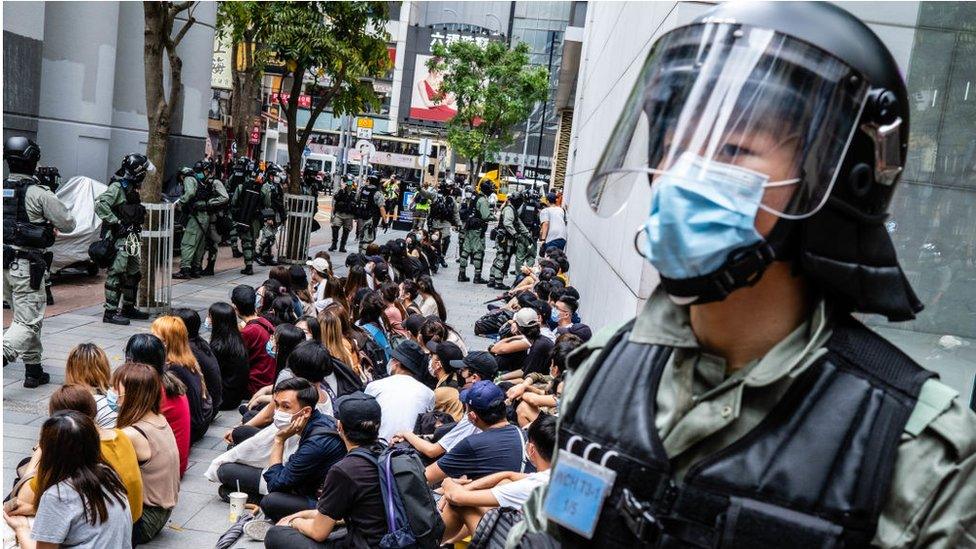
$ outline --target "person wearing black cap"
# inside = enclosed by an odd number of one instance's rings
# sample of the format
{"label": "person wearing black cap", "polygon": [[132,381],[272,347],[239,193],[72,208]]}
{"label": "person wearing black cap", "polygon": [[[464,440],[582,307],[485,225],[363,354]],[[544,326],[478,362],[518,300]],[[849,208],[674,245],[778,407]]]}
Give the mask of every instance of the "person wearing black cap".
{"label": "person wearing black cap", "polygon": [[[386,512],[376,465],[360,452],[366,451],[376,455],[382,451],[383,445],[378,439],[379,428],[382,422],[382,408],[375,398],[358,391],[336,399],[337,430],[347,450],[346,456],[331,467],[325,478],[316,508],[289,515],[278,521],[278,525],[270,529],[265,538],[265,547],[270,549],[319,548],[338,546],[335,541],[342,539],[341,547],[378,547],[381,539],[387,532]],[[336,528],[337,521],[344,521],[345,527]]]}
{"label": "person wearing black cap", "polygon": [[413,430],[417,415],[431,411],[434,405],[434,394],[432,390],[419,381],[427,371],[428,358],[417,342],[410,339],[399,344],[392,352],[392,357],[388,364],[389,376],[369,383],[366,387],[365,393],[375,397],[384,411],[384,420],[380,428],[379,437],[389,442],[397,432]]}
{"label": "person wearing black cap", "polygon": [[458,478],[465,476],[471,479],[477,479],[496,472],[505,471],[532,472],[534,468],[525,453],[526,435],[520,428],[509,423],[506,416],[505,393],[491,381],[482,380],[475,383],[460,393],[460,400],[468,409],[467,415],[470,422],[483,431],[467,437],[454,446],[448,453],[426,468],[426,477],[429,484],[436,484],[447,478]]}
{"label": "person wearing black cap", "polygon": [[490,353],[486,351],[471,351],[461,360],[452,360],[449,364],[452,368],[460,370],[461,376],[465,383],[463,388],[467,388],[478,381],[485,380],[489,381],[493,380],[498,371],[498,365],[494,356]]}
{"label": "person wearing black cap", "polygon": [[428,371],[436,380],[434,392],[435,399],[434,410],[442,411],[451,415],[457,422],[463,414],[463,406],[460,402],[459,391],[464,384],[464,380],[460,375],[460,371],[450,366],[451,361],[463,360],[463,352],[455,343],[445,341],[443,342],[429,341],[426,346],[431,352]]}

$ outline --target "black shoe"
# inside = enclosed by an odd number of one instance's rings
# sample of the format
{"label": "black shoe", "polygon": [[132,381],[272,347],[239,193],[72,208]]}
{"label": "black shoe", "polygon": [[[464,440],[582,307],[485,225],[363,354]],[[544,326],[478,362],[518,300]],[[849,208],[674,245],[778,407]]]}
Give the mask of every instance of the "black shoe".
{"label": "black shoe", "polygon": [[191,271],[188,269],[180,269],[178,272],[172,275],[172,278],[177,279],[192,279]]}
{"label": "black shoe", "polygon": [[240,258],[243,257],[243,252],[233,247],[232,252],[232,257],[236,258]]}
{"label": "black shoe", "polygon": [[191,279],[192,278],[200,278],[201,274],[201,270],[197,267],[193,267],[190,272]]}
{"label": "black shoe", "polygon": [[443,258],[440,260],[440,265],[442,268],[446,268],[449,266]]}
{"label": "black shoe", "polygon": [[46,304],[50,306],[50,305],[54,305],[54,299],[50,286],[46,287]]}
{"label": "black shoe", "polygon": [[218,488],[218,497],[225,502],[229,503],[229,496],[233,490],[226,486],[220,485]]}
{"label": "black shoe", "polygon": [[201,271],[201,276],[214,276],[215,274],[214,268],[214,264],[209,264],[206,268]]}
{"label": "black shoe", "polygon": [[140,311],[131,305],[123,305],[120,315],[130,319],[142,320],[146,320],[150,318],[150,314],[145,312]]}
{"label": "black shoe", "polygon": [[339,251],[343,253],[347,253],[346,247],[343,245],[344,246],[340,246]]}
{"label": "black shoe", "polygon": [[484,280],[480,275],[476,275],[473,280],[474,285],[475,284],[488,284],[490,288],[491,286],[489,282],[489,281]]}
{"label": "black shoe", "polygon": [[329,248],[328,251],[336,251],[337,247],[337,245],[334,241]]}
{"label": "black shoe", "polygon": [[126,326],[130,324],[129,319],[125,317],[120,315],[117,311],[111,310],[106,310],[103,315],[103,322],[118,325]]}
{"label": "black shoe", "polygon": [[36,388],[42,385],[48,384],[50,381],[50,374],[42,372],[38,375],[25,375],[23,386],[25,388]]}
{"label": "black shoe", "polygon": [[467,274],[463,271],[459,273],[458,278],[458,282],[468,282],[471,280],[465,275]]}
{"label": "black shoe", "polygon": [[254,273],[252,265],[246,265],[245,268],[240,271],[241,274],[246,275],[253,275]]}

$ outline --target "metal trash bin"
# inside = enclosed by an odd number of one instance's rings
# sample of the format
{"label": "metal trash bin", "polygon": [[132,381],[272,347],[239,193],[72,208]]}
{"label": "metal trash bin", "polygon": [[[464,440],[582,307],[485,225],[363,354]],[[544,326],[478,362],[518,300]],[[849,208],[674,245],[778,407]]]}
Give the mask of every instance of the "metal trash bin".
{"label": "metal trash bin", "polygon": [[146,219],[140,234],[142,259],[141,261],[142,277],[136,303],[137,308],[150,313],[167,312],[171,309],[174,234],[175,220],[175,205],[171,203],[158,203],[156,204],[144,204],[146,211]]}
{"label": "metal trash bin", "polygon": [[284,194],[286,217],[280,232],[278,242],[278,263],[300,264],[304,265],[308,254],[313,219],[317,209],[316,197],[304,195]]}

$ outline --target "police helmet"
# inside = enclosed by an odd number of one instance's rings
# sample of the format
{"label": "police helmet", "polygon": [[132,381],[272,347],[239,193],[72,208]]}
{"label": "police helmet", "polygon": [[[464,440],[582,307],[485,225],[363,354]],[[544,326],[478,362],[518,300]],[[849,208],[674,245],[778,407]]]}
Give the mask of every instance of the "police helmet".
{"label": "police helmet", "polygon": [[192,177],[193,177],[194,173],[194,170],[188,167],[185,166],[180,168],[178,173],[181,178]]}
{"label": "police helmet", "polygon": [[[909,110],[906,88],[894,58],[878,37],[861,21],[835,4],[816,2],[726,2],[713,7],[688,25],[680,26],[660,37],[651,49],[587,187],[587,200],[598,215],[611,215],[623,207],[635,182],[650,182],[653,205],[659,197],[655,183],[661,177],[688,182],[719,194],[729,190],[717,188],[733,174],[747,175],[758,217],[771,218],[772,227],[753,244],[714,255],[714,263],[676,277],[661,273],[663,288],[674,297],[693,304],[724,299],[731,291],[755,283],[773,260],[788,260],[835,301],[853,311],[884,314],[891,320],[909,320],[922,308],[900,267],[883,221],[907,155]],[[753,160],[776,154],[778,162],[759,169]]]}
{"label": "police helmet", "polygon": [[56,191],[60,184],[61,178],[58,167],[49,166],[47,167],[36,167],[35,176],[41,185],[47,186],[52,192],[56,192]]}
{"label": "police helmet", "polygon": [[39,146],[31,139],[21,136],[13,136],[5,139],[3,150],[3,157],[7,162],[10,171],[14,173],[33,174],[37,163],[40,160],[41,154]]}
{"label": "police helmet", "polygon": [[213,163],[207,159],[201,159],[194,164],[193,169],[194,173],[209,175],[212,171],[213,167]]}
{"label": "police helmet", "polygon": [[147,173],[151,173],[155,172],[155,167],[151,161],[143,154],[137,153],[131,153],[123,157],[121,166],[116,173],[117,176],[127,181],[138,184],[143,181]]}
{"label": "police helmet", "polygon": [[489,196],[494,192],[495,188],[493,183],[489,180],[485,180],[480,183],[479,188],[482,195]]}

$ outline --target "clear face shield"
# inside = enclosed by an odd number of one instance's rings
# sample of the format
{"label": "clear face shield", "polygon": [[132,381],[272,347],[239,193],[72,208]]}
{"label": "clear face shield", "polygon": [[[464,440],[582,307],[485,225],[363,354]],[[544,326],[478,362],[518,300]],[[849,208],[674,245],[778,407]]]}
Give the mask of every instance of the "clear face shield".
{"label": "clear face shield", "polygon": [[755,207],[782,218],[801,219],[814,214],[825,204],[867,98],[869,86],[854,70],[836,58],[808,44],[770,30],[726,23],[702,23],[679,28],[660,38],[649,55],[588,186],[587,199],[597,215],[610,216],[622,209],[636,182],[654,182],[662,175],[685,180],[689,187],[703,187],[729,201],[753,200]]}

